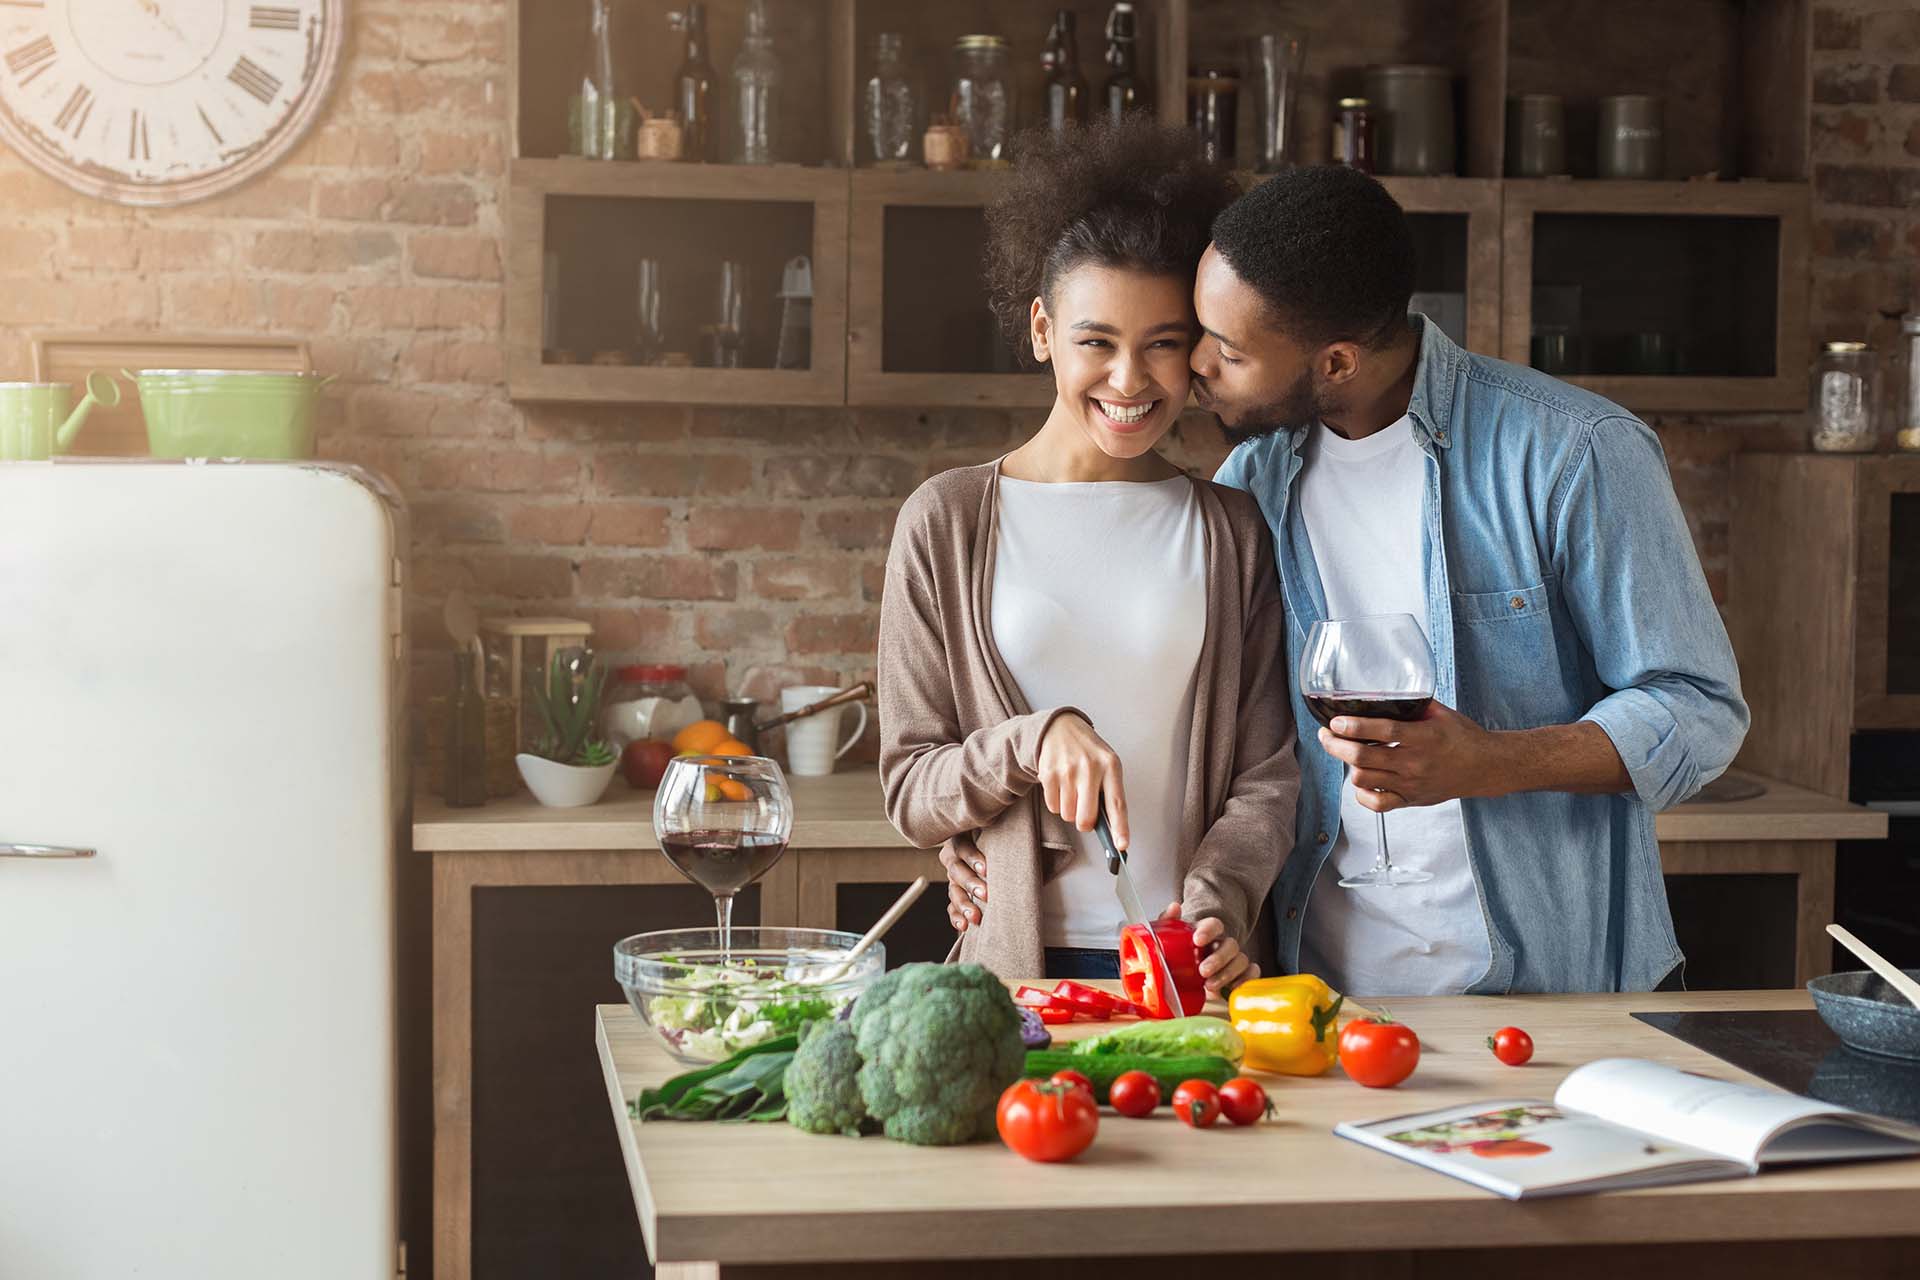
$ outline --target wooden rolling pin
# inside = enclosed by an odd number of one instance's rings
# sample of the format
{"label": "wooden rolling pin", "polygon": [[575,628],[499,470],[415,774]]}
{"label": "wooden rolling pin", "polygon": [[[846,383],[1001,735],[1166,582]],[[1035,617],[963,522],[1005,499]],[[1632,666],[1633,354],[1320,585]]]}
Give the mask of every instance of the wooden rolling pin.
{"label": "wooden rolling pin", "polygon": [[863,682],[849,688],[841,690],[818,702],[755,724],[756,733],[763,733],[825,710],[866,699],[875,693],[875,687],[872,682]]}

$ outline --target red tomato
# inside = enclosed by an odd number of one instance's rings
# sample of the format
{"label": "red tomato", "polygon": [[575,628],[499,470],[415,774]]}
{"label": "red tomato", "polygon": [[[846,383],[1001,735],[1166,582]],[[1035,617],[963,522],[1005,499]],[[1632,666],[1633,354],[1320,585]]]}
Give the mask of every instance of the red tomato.
{"label": "red tomato", "polygon": [[1273,1114],[1273,1108],[1263,1087],[1249,1077],[1236,1077],[1219,1086],[1219,1093],[1221,1109],[1226,1118],[1236,1126],[1252,1125]]}
{"label": "red tomato", "polygon": [[1050,1078],[1051,1082],[1070,1085],[1085,1090],[1091,1095],[1092,1091],[1092,1083],[1089,1077],[1079,1071],[1071,1069],[1063,1069],[1054,1073]]}
{"label": "red tomato", "polygon": [[1528,1033],[1519,1028],[1508,1026],[1497,1031],[1485,1041],[1498,1060],[1509,1066],[1521,1066],[1532,1058],[1534,1048],[1532,1040]]}
{"label": "red tomato", "polygon": [[1419,1059],[1419,1040],[1411,1029],[1383,1016],[1379,1019],[1359,1018],[1348,1023],[1340,1032],[1338,1053],[1340,1064],[1348,1076],[1363,1086],[1381,1088],[1397,1085],[1412,1073]]}
{"label": "red tomato", "polygon": [[1022,1079],[1007,1088],[1000,1097],[996,1114],[997,1129],[1005,1144],[1026,1159],[1042,1162],[1059,1162],[1073,1159],[1093,1142],[1098,1126],[1098,1108],[1090,1091],[1071,1085]]}
{"label": "red tomato", "polygon": [[1110,1102],[1114,1109],[1123,1116],[1139,1118],[1151,1115],[1160,1104],[1161,1092],[1157,1080],[1146,1071],[1130,1070],[1117,1076],[1110,1087]]}
{"label": "red tomato", "polygon": [[1173,1109],[1182,1122],[1194,1128],[1209,1128],[1216,1122],[1221,1112],[1220,1092],[1212,1083],[1192,1078],[1180,1084],[1175,1090],[1172,1101]]}

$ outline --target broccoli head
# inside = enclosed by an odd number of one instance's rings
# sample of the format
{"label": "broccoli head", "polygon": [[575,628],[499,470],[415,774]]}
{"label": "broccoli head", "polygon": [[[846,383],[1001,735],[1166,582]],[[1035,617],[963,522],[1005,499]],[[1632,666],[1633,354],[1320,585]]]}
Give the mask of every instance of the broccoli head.
{"label": "broccoli head", "polygon": [[1017,1009],[1003,984],[986,968],[973,964],[949,965],[916,962],[884,974],[861,995],[852,1022],[861,1059],[858,1084],[869,1115],[882,1124],[886,1137],[918,1145],[952,1145],[994,1133],[996,1104],[1003,1089],[1022,1076],[1025,1054]]}
{"label": "broccoli head", "polygon": [[785,1077],[788,1122],[807,1132],[824,1134],[839,1133],[857,1137],[868,1114],[856,1079],[861,1065],[854,1032],[848,1024],[832,1021],[808,1023]]}

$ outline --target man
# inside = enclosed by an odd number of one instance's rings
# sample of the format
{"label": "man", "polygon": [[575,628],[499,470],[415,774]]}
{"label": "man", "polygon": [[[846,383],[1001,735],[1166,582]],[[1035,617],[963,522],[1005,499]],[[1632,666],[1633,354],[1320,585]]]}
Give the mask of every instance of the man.
{"label": "man", "polygon": [[[1313,621],[1385,613],[1411,613],[1427,632],[1437,680],[1434,705],[1419,722],[1344,717],[1300,740],[1302,787],[1293,849],[1271,898],[1282,972],[1312,971],[1356,995],[1636,990],[1679,984],[1681,963],[1665,896],[1652,815],[1693,793],[1730,764],[1749,723],[1733,655],[1652,432],[1623,408],[1538,372],[1466,352],[1408,309],[1415,256],[1404,214],[1378,182],[1347,167],[1290,169],[1259,186],[1219,218],[1196,282],[1195,396],[1238,443],[1216,479],[1255,494],[1275,535],[1292,671]],[[1374,863],[1377,825],[1369,809],[1388,813],[1393,861],[1432,873],[1425,885],[1341,888],[1337,879]],[[1313,724],[1295,687],[1295,722]]]}

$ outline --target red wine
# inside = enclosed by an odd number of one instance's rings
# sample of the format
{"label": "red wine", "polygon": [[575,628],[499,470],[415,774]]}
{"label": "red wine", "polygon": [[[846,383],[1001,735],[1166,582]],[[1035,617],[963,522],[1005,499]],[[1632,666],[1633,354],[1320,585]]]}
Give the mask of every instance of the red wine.
{"label": "red wine", "polygon": [[1309,710],[1322,725],[1329,726],[1336,716],[1346,716],[1409,721],[1422,719],[1432,699],[1432,695],[1410,695],[1359,692],[1324,695],[1306,695],[1305,701]]}
{"label": "red wine", "polygon": [[717,896],[730,896],[760,878],[780,859],[787,847],[787,841],[774,835],[722,830],[710,830],[670,834],[662,837],[663,850],[671,863],[685,875]]}

